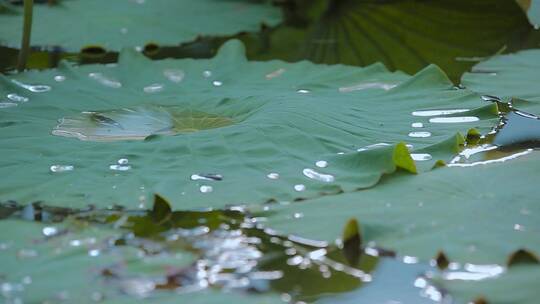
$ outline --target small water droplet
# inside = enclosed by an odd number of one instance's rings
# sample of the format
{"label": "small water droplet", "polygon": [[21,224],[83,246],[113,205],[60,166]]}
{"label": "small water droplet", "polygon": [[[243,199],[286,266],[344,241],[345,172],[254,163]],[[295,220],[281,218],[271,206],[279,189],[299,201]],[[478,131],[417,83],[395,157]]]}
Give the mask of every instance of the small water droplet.
{"label": "small water droplet", "polygon": [[100,250],[96,249],[93,249],[88,251],[88,255],[92,257],[96,257],[100,255]]}
{"label": "small water droplet", "polygon": [[306,89],[299,89],[298,88],[297,93],[303,94],[307,94],[311,92],[310,91]]}
{"label": "small water droplet", "polygon": [[422,128],[424,127],[423,123],[419,122],[415,122],[411,124],[411,127],[416,128]]}
{"label": "small water droplet", "polygon": [[7,96],[8,99],[14,102],[21,103],[29,101],[29,98],[13,93],[9,94]]}
{"label": "small water droplet", "polygon": [[116,162],[120,165],[127,165],[129,162],[130,161],[126,158],[122,158],[120,159]]}
{"label": "small water droplet", "polygon": [[293,218],[296,219],[302,218],[304,216],[303,213],[302,213],[297,212],[293,214]]}
{"label": "small water droplet", "polygon": [[317,161],[315,164],[317,167],[322,168],[326,168],[328,166],[328,162],[323,160],[319,160],[321,161]]}
{"label": "small water droplet", "polygon": [[126,28],[121,28],[120,31],[120,33],[125,34],[127,34],[128,33],[128,29]]}
{"label": "small water droplet", "polygon": [[479,118],[474,116],[464,116],[460,117],[438,117],[430,118],[429,121],[431,123],[461,123],[474,122],[479,120]]}
{"label": "small water droplet", "polygon": [[519,231],[525,231],[525,227],[522,225],[518,224],[514,224],[514,230]]}
{"label": "small water droplet", "polygon": [[109,78],[101,73],[89,73],[89,76],[90,78],[95,80],[101,84],[108,87],[115,88],[121,88],[122,86],[123,85],[119,82],[113,79]]}
{"label": "small water droplet", "polygon": [[51,90],[51,87],[47,85],[34,85],[26,84],[22,82],[16,80],[12,80],[13,83],[25,89],[35,93],[41,93],[46,92]]}
{"label": "small water droplet", "polygon": [[294,190],[298,192],[301,192],[306,190],[306,186],[302,184],[296,184],[298,185],[294,185]]}
{"label": "small water droplet", "polygon": [[207,70],[203,71],[203,77],[207,78],[211,77],[213,73],[211,71]]}
{"label": "small water droplet", "polygon": [[267,74],[266,76],[265,74],[265,78],[268,80],[281,76],[285,71],[285,69],[281,68],[277,70]]}
{"label": "small water droplet", "polygon": [[156,93],[160,92],[164,90],[164,85],[159,83],[156,83],[152,84],[143,88],[143,91],[146,93]]}
{"label": "small water droplet", "polygon": [[50,171],[54,173],[65,172],[69,171],[73,171],[74,170],[74,166],[72,165],[54,165],[50,166]]}
{"label": "small water droplet", "polygon": [[272,172],[272,173],[267,174],[267,176],[270,180],[271,179],[275,180],[279,178],[279,174],[277,173]]}
{"label": "small water droplet", "polygon": [[32,278],[30,276],[26,276],[24,277],[23,277],[21,281],[23,282],[21,283],[28,285],[32,283]]}
{"label": "small water droplet", "polygon": [[167,69],[163,71],[164,76],[170,81],[175,83],[179,83],[184,79],[185,75],[184,71],[177,69]]}
{"label": "small water droplet", "polygon": [[410,137],[421,138],[430,137],[431,135],[431,133],[426,131],[418,132],[414,131],[416,132],[411,132],[407,135]]}
{"label": "small water droplet", "polygon": [[44,227],[42,230],[43,235],[47,237],[51,237],[57,234],[58,233],[58,229],[56,227],[48,226],[49,227]]}
{"label": "small water droplet", "polygon": [[323,182],[332,182],[335,180],[334,176],[327,174],[320,173],[312,169],[307,168],[303,170],[303,174],[307,177],[311,179]]}
{"label": "small water droplet", "polygon": [[448,115],[451,114],[460,113],[469,111],[469,109],[446,109],[442,110],[424,110],[411,112],[413,116],[419,116],[423,117],[434,116]]}
{"label": "small water droplet", "polygon": [[200,192],[203,193],[211,193],[213,191],[213,187],[208,185],[204,185],[200,186]]}
{"label": "small water droplet", "polygon": [[127,171],[131,169],[131,167],[130,165],[126,165],[114,164],[109,166],[110,170],[117,171]]}
{"label": "small water droplet", "polygon": [[54,75],[54,80],[58,82],[62,82],[66,80],[66,77],[62,75],[56,75],[55,77]]}
{"label": "small water droplet", "polygon": [[200,180],[213,181],[221,181],[223,178],[223,176],[219,174],[195,174],[191,175],[190,179],[194,181]]}
{"label": "small water droplet", "polygon": [[362,148],[357,149],[358,152],[360,152],[375,148],[390,146],[390,144],[386,143],[377,143],[375,144],[369,145]]}
{"label": "small water droplet", "polygon": [[427,161],[432,159],[432,156],[430,154],[424,153],[411,153],[411,158],[416,161]]}
{"label": "small water droplet", "polygon": [[214,81],[213,80],[212,84],[217,87],[219,87],[223,85],[224,84],[220,81],[216,81],[218,80]]}

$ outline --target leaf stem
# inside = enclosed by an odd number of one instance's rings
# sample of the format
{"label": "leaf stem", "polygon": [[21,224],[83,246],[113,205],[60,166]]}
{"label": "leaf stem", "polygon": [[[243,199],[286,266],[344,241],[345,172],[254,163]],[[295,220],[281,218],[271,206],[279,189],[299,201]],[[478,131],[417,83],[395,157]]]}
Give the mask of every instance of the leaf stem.
{"label": "leaf stem", "polygon": [[23,33],[19,55],[17,69],[19,72],[25,70],[30,50],[30,42],[32,26],[33,8],[33,0],[24,0],[24,14]]}

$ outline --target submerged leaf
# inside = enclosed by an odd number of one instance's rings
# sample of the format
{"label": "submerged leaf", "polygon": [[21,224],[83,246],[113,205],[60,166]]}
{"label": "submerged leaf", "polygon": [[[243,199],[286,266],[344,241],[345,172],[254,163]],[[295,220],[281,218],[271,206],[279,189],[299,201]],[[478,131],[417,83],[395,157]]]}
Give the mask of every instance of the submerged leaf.
{"label": "submerged leaf", "polygon": [[350,265],[357,265],[359,261],[361,253],[362,239],[359,225],[357,219],[350,219],[346,224],[344,229],[342,238],[343,244],[343,253]]}

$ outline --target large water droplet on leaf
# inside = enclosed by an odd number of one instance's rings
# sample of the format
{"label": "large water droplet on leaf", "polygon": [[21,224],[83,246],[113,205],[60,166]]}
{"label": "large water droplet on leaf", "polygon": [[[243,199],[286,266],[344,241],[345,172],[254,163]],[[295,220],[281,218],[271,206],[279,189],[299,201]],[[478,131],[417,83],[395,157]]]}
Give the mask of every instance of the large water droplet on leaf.
{"label": "large water droplet on leaf", "polygon": [[151,135],[173,135],[181,133],[189,133],[204,130],[223,127],[233,124],[235,122],[230,118],[202,112],[182,109],[177,107],[142,106],[132,109],[124,109],[99,112],[82,112],[79,116],[71,118],[62,118],[52,132],[53,135],[77,138],[81,140],[98,141],[142,140]]}

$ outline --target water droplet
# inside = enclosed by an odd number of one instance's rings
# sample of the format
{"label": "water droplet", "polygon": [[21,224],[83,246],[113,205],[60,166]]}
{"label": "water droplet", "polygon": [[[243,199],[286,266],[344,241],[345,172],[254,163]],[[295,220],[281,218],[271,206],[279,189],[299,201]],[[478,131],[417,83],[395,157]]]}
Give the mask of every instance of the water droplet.
{"label": "water droplet", "polygon": [[519,231],[525,231],[525,227],[522,225],[518,224],[514,224],[514,230]]}
{"label": "water droplet", "polygon": [[387,91],[397,86],[397,84],[388,83],[374,82],[364,82],[366,83],[362,83],[345,87],[341,87],[339,88],[339,92],[345,93],[350,92],[361,90],[370,89],[382,89]]}
{"label": "water droplet", "polygon": [[328,162],[323,160],[319,160],[321,161],[317,161],[315,164],[316,166],[320,168],[324,168],[328,166]]}
{"label": "water droplet", "polygon": [[294,185],[294,190],[298,192],[301,192],[306,190],[306,186],[302,184],[296,184],[298,185]]}
{"label": "water droplet", "polygon": [[16,106],[19,104],[8,102],[0,102],[0,108],[7,108]]}
{"label": "water droplet", "polygon": [[212,84],[217,87],[219,87],[223,85],[224,84],[220,81],[216,81],[218,80],[214,81],[213,80]]}
{"label": "water droplet", "polygon": [[115,171],[127,171],[131,169],[131,167],[130,165],[126,165],[114,164],[109,166],[109,169]]}
{"label": "water droplet", "polygon": [[426,131],[418,132],[414,131],[416,132],[411,132],[407,135],[410,137],[421,138],[430,137],[431,135],[431,133]]}
{"label": "water droplet", "polygon": [[306,89],[299,89],[298,88],[297,93],[303,94],[307,94],[311,92],[310,91]]}
{"label": "water droplet", "polygon": [[479,118],[474,116],[463,116],[461,117],[437,117],[431,118],[430,117],[429,122],[434,123],[459,123],[474,122],[479,120]]}
{"label": "water droplet", "polygon": [[375,144],[369,145],[362,148],[357,149],[358,152],[360,152],[375,148],[390,146],[390,144],[386,143],[377,143]]}
{"label": "water droplet", "polygon": [[298,219],[303,217],[304,216],[303,213],[297,213],[299,212],[295,213],[294,213],[292,217],[295,219]]}
{"label": "water droplet", "polygon": [[54,76],[54,80],[58,82],[62,82],[66,80],[66,77],[62,75],[56,75],[58,76]]}
{"label": "water droplet", "polygon": [[120,165],[127,165],[129,162],[130,161],[126,158],[122,158],[120,159],[116,162]]}
{"label": "water droplet", "polygon": [[88,255],[92,257],[96,257],[100,255],[100,250],[96,249],[93,249],[88,251]]}
{"label": "water droplet", "polygon": [[430,154],[424,153],[411,153],[411,158],[416,161],[427,161],[432,159],[432,156]]}
{"label": "water droplet", "polygon": [[208,78],[212,76],[213,74],[211,71],[207,70],[203,71],[203,77]]}
{"label": "water droplet", "polygon": [[264,77],[268,80],[281,76],[285,71],[285,69],[281,68],[268,74]]}
{"label": "water droplet", "polygon": [[74,170],[74,166],[72,165],[54,165],[50,166],[50,171],[54,173],[65,172],[69,171],[73,171]]}
{"label": "water droplet", "polygon": [[164,90],[164,85],[159,83],[156,83],[152,84],[143,88],[143,91],[146,93],[156,93],[160,92]]}
{"label": "water droplet", "polygon": [[29,101],[29,98],[13,93],[9,94],[7,96],[8,99],[14,102],[21,103]]}
{"label": "water droplet", "polygon": [[415,122],[411,124],[411,127],[416,128],[422,128],[424,127],[423,123],[419,122]]}
{"label": "water droplet", "polygon": [[275,180],[279,178],[279,174],[277,173],[272,172],[272,173],[267,174],[267,176],[270,180],[271,179]]}
{"label": "water droplet", "polygon": [[199,189],[201,193],[211,193],[213,191],[213,187],[208,185],[204,185],[200,186],[200,189]]}
{"label": "water droplet", "polygon": [[23,282],[21,283],[28,285],[32,283],[32,278],[30,276],[26,276],[24,277],[23,277],[21,281]]}
{"label": "water droplet", "polygon": [[12,80],[12,82],[21,87],[35,93],[41,93],[46,92],[51,90],[51,87],[47,85],[32,85],[26,84],[16,80]]}
{"label": "water droplet", "polygon": [[57,234],[58,233],[58,229],[56,227],[48,226],[49,227],[44,227],[42,230],[43,235],[47,237],[51,237]]}
{"label": "water droplet", "polygon": [[76,240],[71,240],[69,243],[70,246],[77,247],[82,245],[82,241],[80,240],[78,240],[74,239]]}
{"label": "water droplet", "polygon": [[335,180],[334,176],[327,174],[319,173],[312,169],[307,168],[303,170],[303,174],[307,177],[311,179],[323,182],[332,182]]}
{"label": "water droplet", "polygon": [[127,34],[128,33],[128,29],[126,28],[121,28],[120,31],[120,33],[125,34]]}
{"label": "water droplet", "polygon": [[190,179],[194,181],[200,180],[213,181],[221,181],[223,178],[223,176],[219,174],[195,174],[191,175]]}
{"label": "water droplet", "polygon": [[446,109],[442,110],[424,110],[411,112],[413,116],[419,116],[423,117],[436,116],[447,115],[452,114],[466,112],[470,110],[468,109]]}
{"label": "water droplet", "polygon": [[184,79],[185,75],[184,71],[176,69],[167,69],[163,71],[164,76],[170,81],[175,83],[179,83]]}
{"label": "water droplet", "polygon": [[101,84],[108,87],[115,88],[121,88],[122,86],[122,84],[120,82],[113,79],[107,77],[101,73],[90,73],[89,76],[90,78],[95,80]]}

